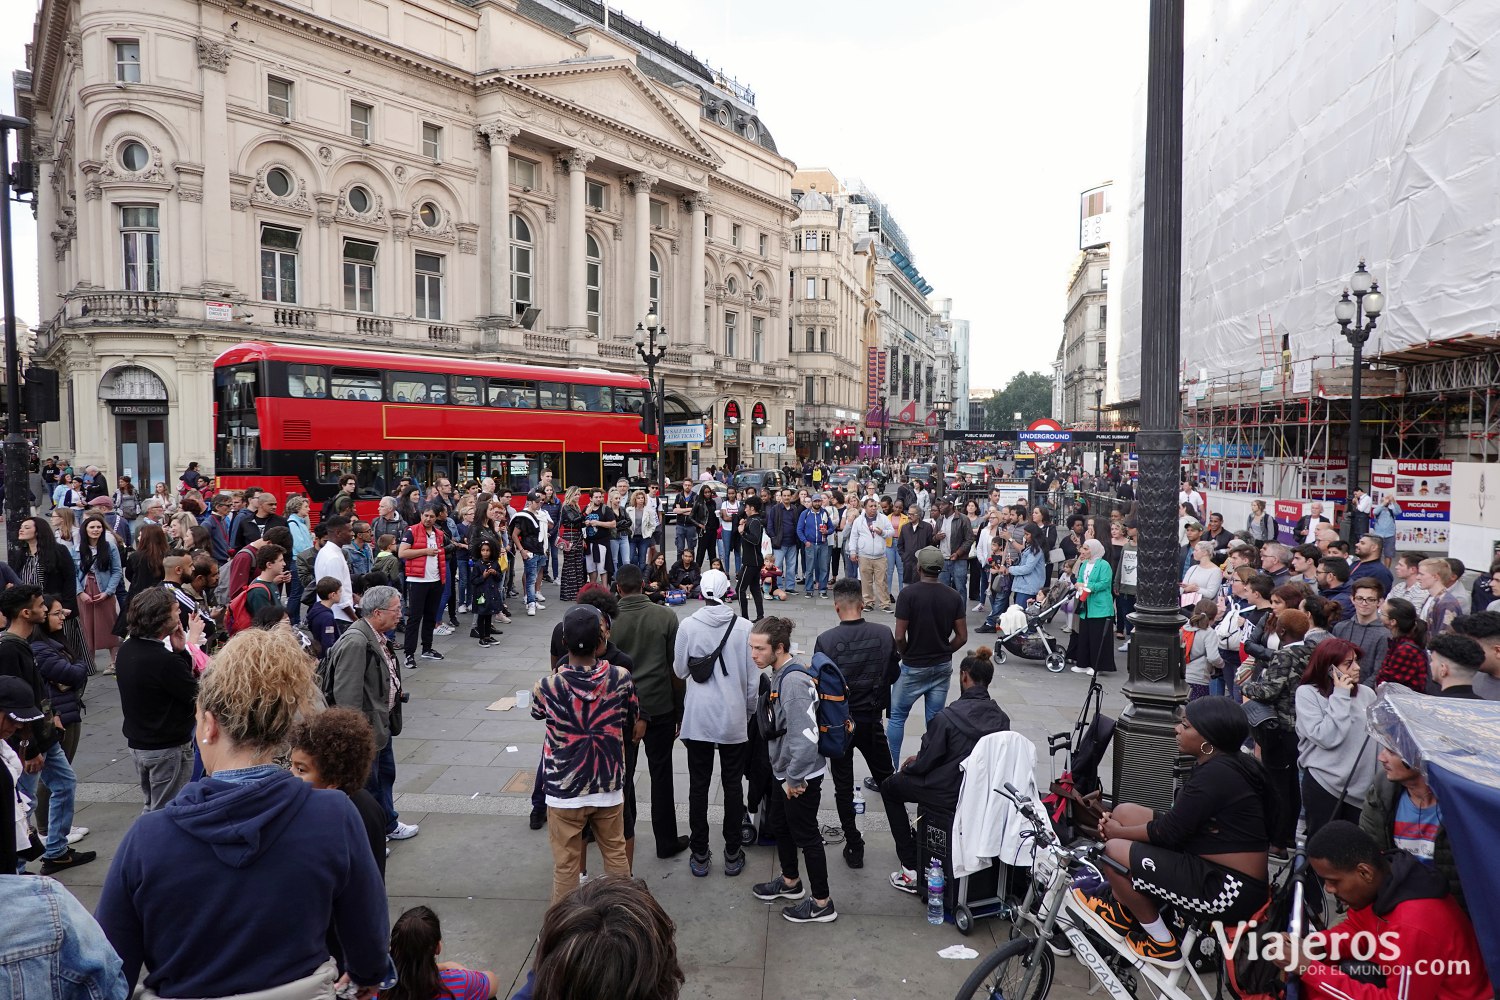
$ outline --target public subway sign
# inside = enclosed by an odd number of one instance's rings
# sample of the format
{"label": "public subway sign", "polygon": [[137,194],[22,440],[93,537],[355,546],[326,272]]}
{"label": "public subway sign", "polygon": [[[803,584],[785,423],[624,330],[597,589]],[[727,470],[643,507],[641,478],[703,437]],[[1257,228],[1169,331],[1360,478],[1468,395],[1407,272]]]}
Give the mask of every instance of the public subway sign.
{"label": "public subway sign", "polygon": [[1371,494],[1377,504],[1390,498],[1400,509],[1396,516],[1396,543],[1399,548],[1448,553],[1453,494],[1453,462],[1445,460],[1376,459],[1371,464]]}
{"label": "public subway sign", "polygon": [[1109,443],[1134,445],[1137,432],[1129,431],[1058,430],[998,430],[966,430],[949,428],[943,430],[941,436],[946,441],[991,442],[1010,441],[1055,443]]}

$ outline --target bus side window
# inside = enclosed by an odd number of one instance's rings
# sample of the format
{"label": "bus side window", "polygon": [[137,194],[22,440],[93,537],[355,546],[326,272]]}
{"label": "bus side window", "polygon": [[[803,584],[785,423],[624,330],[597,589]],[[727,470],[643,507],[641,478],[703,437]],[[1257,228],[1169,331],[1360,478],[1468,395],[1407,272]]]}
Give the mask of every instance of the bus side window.
{"label": "bus side window", "polygon": [[333,368],[331,380],[331,395],[337,399],[373,401],[380,401],[383,397],[381,377],[379,371],[353,368]]}
{"label": "bus side window", "polygon": [[562,383],[552,382],[541,382],[537,383],[540,406],[544,409],[565,410],[569,408],[568,386]]}

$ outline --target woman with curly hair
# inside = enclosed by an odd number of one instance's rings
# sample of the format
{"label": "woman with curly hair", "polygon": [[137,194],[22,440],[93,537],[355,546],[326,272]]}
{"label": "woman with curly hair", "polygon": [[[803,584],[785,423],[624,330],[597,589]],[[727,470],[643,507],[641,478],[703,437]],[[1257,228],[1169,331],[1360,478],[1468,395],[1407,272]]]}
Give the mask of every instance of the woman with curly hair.
{"label": "woman with curly hair", "polygon": [[343,792],[317,789],[277,765],[276,758],[297,721],[322,703],[317,683],[297,642],[279,632],[249,629],[233,637],[214,658],[200,681],[196,709],[196,736],[207,776],[184,787],[171,804],[138,818],[118,846],[95,916],[122,961],[126,982],[136,982],[144,968],[146,989],[160,997],[229,997],[280,988],[288,996],[331,996],[338,971],[326,942],[330,927],[338,933],[342,964],[353,987],[365,996],[389,977],[387,896],[357,809]]}
{"label": "woman with curly hair", "polygon": [[294,725],[289,738],[291,772],[316,788],[338,790],[347,794],[364,819],[377,866],[384,872],[384,816],[374,799],[364,788],[375,754],[373,729],[362,713],[346,707],[329,708]]}

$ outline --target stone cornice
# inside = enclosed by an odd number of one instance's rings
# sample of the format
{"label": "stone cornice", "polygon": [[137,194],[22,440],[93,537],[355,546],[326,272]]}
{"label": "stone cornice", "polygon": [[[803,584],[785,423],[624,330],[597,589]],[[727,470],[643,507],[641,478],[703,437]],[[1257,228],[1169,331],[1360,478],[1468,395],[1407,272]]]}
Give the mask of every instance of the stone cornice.
{"label": "stone cornice", "polygon": [[340,50],[353,50],[450,83],[471,87],[475,85],[475,75],[451,64],[416,56],[410,52],[375,42],[367,36],[354,33],[320,17],[260,0],[213,0],[212,4],[237,18],[252,16],[263,25],[289,27],[322,44]]}
{"label": "stone cornice", "polygon": [[710,173],[707,178],[711,187],[720,187],[739,195],[772,207],[785,210],[789,205],[794,205],[787,199],[780,198],[749,186],[718,173]]}

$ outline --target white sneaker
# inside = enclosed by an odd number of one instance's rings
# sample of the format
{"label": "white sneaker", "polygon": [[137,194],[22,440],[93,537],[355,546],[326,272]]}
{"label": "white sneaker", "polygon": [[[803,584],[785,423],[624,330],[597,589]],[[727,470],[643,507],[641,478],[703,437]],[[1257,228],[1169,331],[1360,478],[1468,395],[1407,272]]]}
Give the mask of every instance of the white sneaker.
{"label": "white sneaker", "polygon": [[1129,648],[1129,641],[1121,644],[1117,647],[1117,651],[1122,652],[1128,652]]}
{"label": "white sneaker", "polygon": [[1090,668],[1086,668],[1075,666],[1070,668],[1071,672],[1090,675],[1094,675],[1094,670]]}
{"label": "white sneaker", "polygon": [[535,603],[540,607],[545,607],[545,597],[542,593],[538,592]]}
{"label": "white sneaker", "polygon": [[434,627],[434,634],[440,636],[448,636],[453,634],[453,629],[447,622]]}
{"label": "white sneaker", "polygon": [[469,613],[470,609],[469,605],[465,604],[460,604],[457,608],[457,612],[461,614],[465,614]]}
{"label": "white sneaker", "polygon": [[529,602],[526,606],[526,614],[529,616],[535,616],[537,612],[538,604],[537,602]]}
{"label": "white sneaker", "polygon": [[71,845],[76,843],[84,837],[88,835],[90,831],[88,827],[72,826],[67,835],[67,843]]}
{"label": "white sneaker", "polygon": [[587,872],[579,872],[579,884],[582,885],[590,881],[591,877]]}
{"label": "white sneaker", "polygon": [[419,832],[419,826],[416,824],[410,824],[398,822],[395,830],[387,835],[387,840],[404,840],[414,838]]}

